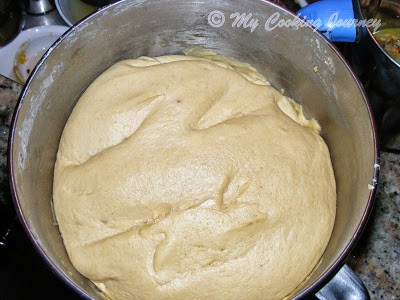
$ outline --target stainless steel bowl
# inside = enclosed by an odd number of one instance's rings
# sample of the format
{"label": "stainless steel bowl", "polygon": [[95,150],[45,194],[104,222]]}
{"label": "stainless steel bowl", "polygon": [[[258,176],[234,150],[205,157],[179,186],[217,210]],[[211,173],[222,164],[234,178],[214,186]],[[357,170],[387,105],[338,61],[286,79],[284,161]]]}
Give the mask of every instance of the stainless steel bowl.
{"label": "stainless steel bowl", "polygon": [[[330,150],[337,183],[337,216],[332,236],[321,262],[314,272],[296,292],[295,299],[316,291],[334,275],[360,235],[370,212],[376,184],[378,153],[373,119],[362,88],[349,67],[334,47],[321,35],[309,27],[297,28],[277,28],[271,31],[264,30],[264,22],[275,13],[279,13],[281,19],[293,19],[294,15],[271,3],[259,0],[202,1],[198,0],[178,0],[172,1],[150,0],[131,1],[126,0],[100,10],[69,30],[47,53],[33,72],[24,88],[14,116],[9,145],[9,159],[11,186],[18,214],[28,234],[40,253],[57,274],[79,293],[99,300],[100,295],[94,285],[76,271],[68,258],[52,212],[52,193],[53,169],[61,133],[76,102],[87,87],[100,73],[119,60],[138,57],[142,55],[154,56],[179,53],[194,46],[200,46],[251,64],[257,68],[278,89],[284,89],[285,93],[302,104],[307,115],[318,119],[323,129],[322,134]],[[232,26],[231,14],[236,13],[252,13],[251,17],[259,20],[260,25],[251,33],[251,28]],[[212,11],[223,12],[226,22],[219,26],[210,26],[208,17]]]}
{"label": "stainless steel bowl", "polygon": [[[367,77],[370,85],[379,92],[382,96],[386,98],[385,101],[392,101],[400,103],[400,62],[397,61],[386,52],[379,43],[372,32],[372,28],[362,27],[360,29],[358,42],[353,45],[353,65],[360,77]],[[383,19],[382,23],[393,23],[392,27],[399,28],[400,20],[394,18],[395,15],[400,16],[400,2],[397,0],[376,0],[374,1],[357,1],[355,5],[355,15],[357,19],[364,19],[366,20],[379,17],[378,13],[384,10],[393,14],[393,21]],[[384,25],[381,29],[387,28]]]}
{"label": "stainless steel bowl", "polygon": [[[390,148],[400,150],[397,136],[400,136],[400,62],[397,61],[386,52],[375,37],[372,28],[364,27],[359,28],[358,41],[351,46],[352,58],[352,65],[359,78],[362,78],[363,83],[366,88],[372,110],[377,121],[382,145],[390,151]],[[400,2],[397,0],[354,0],[355,14],[356,18],[366,20],[375,18],[382,20],[382,25],[380,29],[400,27]]]}

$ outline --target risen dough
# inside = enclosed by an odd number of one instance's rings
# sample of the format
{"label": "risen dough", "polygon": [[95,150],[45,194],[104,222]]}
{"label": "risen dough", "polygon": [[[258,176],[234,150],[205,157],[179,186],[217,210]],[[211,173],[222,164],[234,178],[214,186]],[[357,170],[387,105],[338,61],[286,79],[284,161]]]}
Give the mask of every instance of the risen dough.
{"label": "risen dough", "polygon": [[335,182],[327,146],[317,132],[317,123],[304,118],[300,107],[270,86],[255,72],[248,73],[220,62],[185,56],[166,56],[155,58],[143,58],[119,62],[96,79],[81,97],[68,120],[61,139],[55,168],[54,187],[54,210],[69,257],[77,270],[92,281],[109,297],[115,299],[279,299],[288,295],[309,275],[320,259],[330,237],[335,217]]}

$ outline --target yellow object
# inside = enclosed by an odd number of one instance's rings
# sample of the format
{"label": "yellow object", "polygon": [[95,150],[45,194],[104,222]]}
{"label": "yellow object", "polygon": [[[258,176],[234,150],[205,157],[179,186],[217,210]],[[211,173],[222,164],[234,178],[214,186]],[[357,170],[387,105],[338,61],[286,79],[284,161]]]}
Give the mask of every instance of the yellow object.
{"label": "yellow object", "polygon": [[54,189],[54,209],[69,257],[78,271],[91,280],[111,299],[282,299],[298,287],[318,263],[330,237],[335,217],[336,192],[333,172],[327,146],[319,135],[317,121],[304,118],[301,107],[269,85],[254,69],[231,66],[219,61],[187,56],[164,56],[155,58],[144,57],[117,63],[97,78],[80,98],[67,123],[61,139],[55,168]]}

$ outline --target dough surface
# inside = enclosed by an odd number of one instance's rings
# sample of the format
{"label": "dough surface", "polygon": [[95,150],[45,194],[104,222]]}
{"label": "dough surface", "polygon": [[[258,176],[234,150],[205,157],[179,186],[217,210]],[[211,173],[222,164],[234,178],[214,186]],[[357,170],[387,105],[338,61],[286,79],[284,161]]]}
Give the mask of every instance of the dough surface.
{"label": "dough surface", "polygon": [[260,75],[206,59],[187,56],[164,56],[122,61],[108,69],[93,82],[78,101],[66,125],[60,143],[54,174],[54,209],[67,252],[77,270],[96,284],[108,298],[115,299],[281,299],[288,295],[304,281],[319,261],[329,240],[335,219],[336,187],[328,149],[318,132],[317,122],[304,118],[300,107],[269,85]]}

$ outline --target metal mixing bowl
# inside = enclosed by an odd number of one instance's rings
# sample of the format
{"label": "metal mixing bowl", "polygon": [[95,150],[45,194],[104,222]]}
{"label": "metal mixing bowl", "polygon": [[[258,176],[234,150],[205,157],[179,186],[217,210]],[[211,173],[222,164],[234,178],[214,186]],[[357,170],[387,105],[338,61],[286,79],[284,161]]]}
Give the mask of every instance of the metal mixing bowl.
{"label": "metal mixing bowl", "polygon": [[[369,107],[362,88],[349,67],[334,47],[321,35],[309,27],[297,28],[280,27],[268,32],[264,27],[265,21],[275,13],[279,13],[281,19],[293,19],[294,15],[271,3],[259,0],[202,1],[198,0],[178,0],[172,1],[148,0],[126,1],[114,4],[99,11],[70,29],[65,35],[58,40],[39,63],[24,88],[15,113],[10,137],[9,152],[10,180],[16,207],[25,229],[38,250],[55,272],[81,295],[98,299],[100,295],[97,289],[72,266],[66,252],[52,213],[52,193],[53,169],[59,142],[64,126],[76,102],[91,82],[108,67],[120,60],[144,55],[153,56],[179,53],[194,46],[200,46],[251,64],[278,89],[284,89],[286,94],[302,104],[308,117],[315,117],[322,125],[322,135],[329,147],[337,183],[337,214],[333,234],[319,265],[312,274],[296,292],[295,299],[314,292],[328,281],[338,269],[361,233],[370,212],[376,184],[378,153],[374,126]],[[233,26],[231,16],[235,12],[252,14],[251,18],[258,19],[260,25],[255,29]],[[210,17],[212,11],[223,12],[226,22],[221,26],[222,15]]]}

